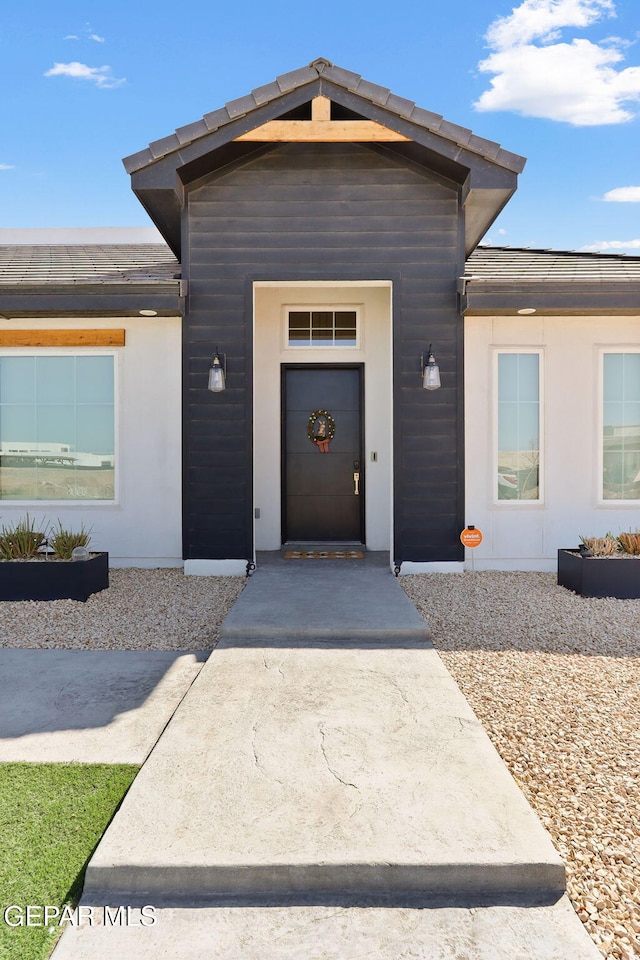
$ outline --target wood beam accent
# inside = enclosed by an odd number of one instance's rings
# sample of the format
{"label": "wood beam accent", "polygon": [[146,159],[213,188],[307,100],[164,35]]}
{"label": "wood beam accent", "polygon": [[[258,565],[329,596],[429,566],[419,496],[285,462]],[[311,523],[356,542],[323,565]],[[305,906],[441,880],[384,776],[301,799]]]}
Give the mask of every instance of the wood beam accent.
{"label": "wood beam accent", "polygon": [[31,329],[0,329],[0,347],[80,347],[125,346],[125,329],[64,329],[60,330],[46,329],[35,330]]}
{"label": "wood beam accent", "polygon": [[380,142],[409,141],[410,138],[390,129],[375,121],[365,120],[330,120],[331,101],[327,97],[319,96],[312,99],[312,120],[272,120],[238,137],[234,140],[249,142]]}
{"label": "wood beam accent", "polygon": [[320,95],[312,99],[311,106],[311,111],[312,121],[325,122],[331,120],[331,99]]}

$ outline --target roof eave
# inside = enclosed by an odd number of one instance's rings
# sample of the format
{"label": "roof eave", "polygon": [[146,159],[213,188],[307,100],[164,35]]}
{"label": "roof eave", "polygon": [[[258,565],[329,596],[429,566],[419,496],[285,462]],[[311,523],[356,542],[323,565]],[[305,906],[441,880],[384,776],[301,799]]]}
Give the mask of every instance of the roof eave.
{"label": "roof eave", "polygon": [[628,280],[579,280],[558,281],[532,280],[493,281],[489,280],[467,280],[465,293],[460,303],[464,316],[514,316],[521,309],[534,309],[535,315],[548,316],[604,316],[609,315],[640,316],[640,281]]}
{"label": "roof eave", "polygon": [[183,312],[179,280],[165,283],[137,284],[103,283],[49,283],[0,285],[0,316],[7,318],[38,317],[94,317],[98,316],[111,317],[137,314],[142,310],[154,310],[158,316],[181,316]]}

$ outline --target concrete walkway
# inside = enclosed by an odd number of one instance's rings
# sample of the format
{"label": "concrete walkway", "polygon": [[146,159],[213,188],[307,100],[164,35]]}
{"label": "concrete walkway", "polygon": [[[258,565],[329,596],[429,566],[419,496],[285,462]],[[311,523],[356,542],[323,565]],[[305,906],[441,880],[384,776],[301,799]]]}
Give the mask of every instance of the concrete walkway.
{"label": "concrete walkway", "polygon": [[260,565],[224,626],[224,639],[199,674],[140,773],[88,866],[83,902],[98,919],[104,904],[155,905],[155,925],[142,927],[134,909],[129,926],[81,925],[67,929],[55,952],[55,960],[99,960],[144,958],[270,960],[348,960],[357,958],[447,960],[595,960],[600,956],[564,895],[564,868],[548,837],[426,637],[425,626],[387,568],[372,561],[282,561]]}
{"label": "concrete walkway", "polygon": [[142,764],[208,657],[207,653],[179,653],[168,651],[120,651],[17,649],[0,649],[0,761],[114,763]]}
{"label": "concrete walkway", "polygon": [[369,553],[364,560],[287,560],[278,555],[258,554],[258,570],[251,579],[250,590],[244,590],[221,627],[221,641],[244,645],[291,645],[297,648],[310,645],[394,645],[423,645],[430,637],[427,625],[390,573],[388,557]]}

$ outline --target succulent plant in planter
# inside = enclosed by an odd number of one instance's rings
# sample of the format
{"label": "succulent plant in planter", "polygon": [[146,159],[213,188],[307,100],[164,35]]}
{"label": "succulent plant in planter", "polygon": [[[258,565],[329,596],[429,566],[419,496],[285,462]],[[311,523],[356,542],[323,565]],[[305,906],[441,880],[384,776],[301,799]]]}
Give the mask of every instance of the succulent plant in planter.
{"label": "succulent plant in planter", "polygon": [[109,587],[108,552],[89,553],[90,532],[82,526],[78,532],[63,528],[61,521],[50,527],[43,522],[37,526],[27,513],[25,519],[0,527],[0,600],[43,600],[72,599],[86,601],[90,595]]}
{"label": "succulent plant in planter", "polygon": [[612,533],[608,532],[604,537],[580,537],[581,543],[579,548],[580,552],[583,556],[603,557],[608,556],[613,556],[620,548],[618,540]]}
{"label": "succulent plant in planter", "polygon": [[617,538],[621,548],[624,553],[636,556],[640,555],[640,534],[639,530],[634,532],[622,533]]}
{"label": "succulent plant in planter", "polygon": [[620,533],[617,537],[609,532],[603,537],[581,537],[581,544],[576,549],[558,549],[558,584],[586,597],[612,597],[622,599],[640,599],[640,531]]}
{"label": "succulent plant in planter", "polygon": [[80,547],[88,547],[91,538],[90,531],[86,531],[83,524],[78,532],[74,532],[64,528],[59,520],[57,527],[50,528],[46,538],[47,545],[52,549],[55,556],[61,559],[68,560],[73,559],[74,550]]}
{"label": "succulent plant in planter", "polygon": [[46,533],[36,529],[35,523],[27,514],[25,518],[20,520],[15,524],[3,525],[0,529],[0,560],[17,560],[35,558],[46,539]]}

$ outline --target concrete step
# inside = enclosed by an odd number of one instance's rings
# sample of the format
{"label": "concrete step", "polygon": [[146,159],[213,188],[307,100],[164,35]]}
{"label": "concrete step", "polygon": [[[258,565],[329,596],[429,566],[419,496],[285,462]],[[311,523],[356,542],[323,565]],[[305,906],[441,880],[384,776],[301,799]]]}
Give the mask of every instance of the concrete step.
{"label": "concrete step", "polygon": [[94,904],[165,898],[172,904],[191,898],[240,898],[255,905],[272,902],[311,904],[337,897],[346,903],[367,897],[391,907],[439,896],[477,898],[560,896],[564,890],[564,867],[549,839],[435,651],[430,647],[390,649],[220,647],[213,652],[141,771],[88,866],[84,895]]}
{"label": "concrete step", "polygon": [[258,554],[258,566],[238,600],[221,626],[220,639],[240,645],[282,644],[346,644],[393,645],[423,644],[430,639],[428,626],[407,597],[389,568],[387,553],[382,559],[368,553],[365,560],[286,560],[277,555],[273,557]]}
{"label": "concrete step", "polygon": [[54,952],[52,960],[158,960],[165,957],[174,960],[571,960],[601,960],[601,956],[565,897],[552,905],[532,907],[505,906],[464,909],[455,907],[420,909],[394,908],[290,907],[268,908],[208,907],[156,910],[154,926],[133,926],[141,921],[139,910],[129,913],[132,926],[101,926],[103,907],[92,907],[93,927],[85,923],[67,929]]}

